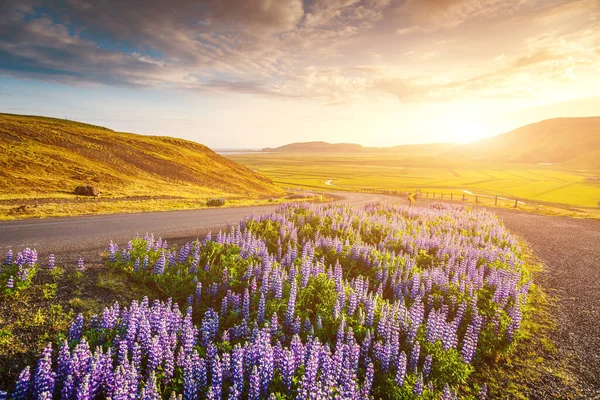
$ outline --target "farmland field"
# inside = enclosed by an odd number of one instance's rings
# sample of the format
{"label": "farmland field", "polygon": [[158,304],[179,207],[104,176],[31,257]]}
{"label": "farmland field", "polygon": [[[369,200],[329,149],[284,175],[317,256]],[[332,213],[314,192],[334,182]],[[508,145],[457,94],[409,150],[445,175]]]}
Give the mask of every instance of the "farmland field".
{"label": "farmland field", "polygon": [[460,195],[466,191],[481,194],[490,195],[593,209],[598,209],[600,202],[600,181],[586,178],[600,175],[600,171],[587,170],[577,171],[562,169],[559,165],[513,164],[492,165],[483,161],[467,160],[460,162],[449,160],[406,158],[382,154],[371,155],[255,153],[256,154],[228,155],[228,157],[270,178],[281,187],[317,188],[323,190],[381,190],[408,191],[417,189],[440,193]]}
{"label": "farmland field", "polygon": [[[503,392],[482,372],[513,351],[529,319],[531,273],[517,239],[488,211],[438,204],[423,208],[377,204],[357,208],[346,205],[314,206],[296,204],[284,206],[269,214],[244,218],[237,226],[176,247],[150,235],[134,238],[121,246],[111,242],[106,253],[106,266],[121,277],[112,283],[120,292],[154,294],[153,298],[140,298],[121,305],[112,303],[110,297],[96,298],[86,314],[66,314],[54,306],[52,316],[61,323],[33,343],[43,344],[40,359],[17,375],[2,376],[0,390],[10,390],[16,398],[167,398],[181,394],[185,399],[334,398],[434,399],[485,398],[488,390],[492,398]],[[19,307],[29,290],[40,290],[35,278],[37,266],[43,265],[56,282],[60,268],[52,257],[41,262],[33,250],[7,254],[2,273],[2,296],[7,305]],[[14,321],[5,316],[3,360],[11,349],[26,347],[28,335],[10,336],[10,328],[37,316],[24,313]],[[44,290],[72,290],[87,274],[82,258],[69,274],[70,286],[58,289],[55,282]]]}

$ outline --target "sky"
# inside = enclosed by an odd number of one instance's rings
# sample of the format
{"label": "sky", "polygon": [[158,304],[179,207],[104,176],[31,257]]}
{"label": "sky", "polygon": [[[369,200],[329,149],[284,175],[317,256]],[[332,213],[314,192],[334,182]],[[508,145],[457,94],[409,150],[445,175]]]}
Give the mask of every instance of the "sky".
{"label": "sky", "polygon": [[547,118],[600,115],[600,0],[169,0],[69,0],[51,1],[0,1],[0,112],[53,116],[88,122],[121,131],[180,137],[218,148],[257,148],[318,140],[377,146],[437,142],[468,143]]}

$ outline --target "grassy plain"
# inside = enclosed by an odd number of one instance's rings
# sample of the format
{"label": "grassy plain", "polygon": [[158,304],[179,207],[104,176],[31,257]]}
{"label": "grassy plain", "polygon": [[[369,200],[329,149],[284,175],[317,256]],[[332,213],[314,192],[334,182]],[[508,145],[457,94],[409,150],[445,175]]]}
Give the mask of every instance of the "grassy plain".
{"label": "grassy plain", "polygon": [[344,190],[409,191],[420,189],[424,196],[428,191],[431,198],[434,191],[438,197],[443,193],[447,198],[451,194],[456,198],[468,193],[505,197],[514,203],[514,199],[550,205],[564,206],[596,214],[600,205],[600,181],[587,178],[600,175],[600,171],[567,169],[559,165],[517,164],[512,163],[498,164],[475,160],[455,160],[447,158],[415,158],[384,154],[300,154],[278,153],[254,153],[250,154],[233,154],[228,157],[272,179],[275,184],[285,188],[295,187],[324,190]]}

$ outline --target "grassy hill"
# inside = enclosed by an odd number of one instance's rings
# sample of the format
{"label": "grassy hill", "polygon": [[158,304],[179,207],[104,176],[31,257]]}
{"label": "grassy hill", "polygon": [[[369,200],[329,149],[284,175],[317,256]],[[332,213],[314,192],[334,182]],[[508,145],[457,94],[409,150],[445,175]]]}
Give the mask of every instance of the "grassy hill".
{"label": "grassy hill", "polygon": [[452,156],[458,156],[476,159],[485,159],[492,162],[541,163],[563,163],[581,168],[596,169],[600,167],[600,158],[596,156],[600,153],[600,117],[586,117],[584,118],[562,118],[550,119],[527,125],[503,134],[452,149],[448,154]]}
{"label": "grassy hill", "polygon": [[205,146],[189,141],[167,137],[149,136],[117,132],[102,127],[64,120],[43,117],[0,114],[0,200],[35,198],[71,198],[76,185],[93,185],[99,189],[103,198],[148,197],[205,198],[214,197],[239,198],[261,198],[282,195],[282,190],[273,185],[271,181],[247,168],[217,154]]}

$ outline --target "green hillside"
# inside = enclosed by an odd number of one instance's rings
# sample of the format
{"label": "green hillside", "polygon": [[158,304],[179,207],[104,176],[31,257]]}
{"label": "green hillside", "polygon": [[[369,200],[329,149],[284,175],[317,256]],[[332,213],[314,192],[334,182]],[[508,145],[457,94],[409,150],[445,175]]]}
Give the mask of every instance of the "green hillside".
{"label": "green hillside", "polygon": [[271,181],[247,168],[217,154],[205,146],[181,139],[116,132],[106,128],[70,121],[43,117],[0,114],[0,199],[11,199],[73,197],[72,192],[77,185],[92,185],[98,188],[102,198],[147,197],[207,198],[212,197],[262,198],[281,195],[283,191],[273,185]]}
{"label": "green hillside", "polygon": [[506,133],[470,144],[458,147],[450,151],[449,155],[467,157],[477,159],[485,159],[493,162],[542,163],[549,163],[556,164],[560,163],[571,164],[580,168],[593,169],[600,167],[600,161],[597,156],[600,149],[600,117],[585,117],[583,118],[562,118],[550,119],[527,125]]}

